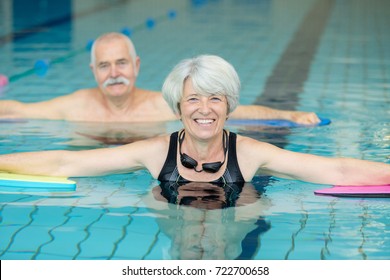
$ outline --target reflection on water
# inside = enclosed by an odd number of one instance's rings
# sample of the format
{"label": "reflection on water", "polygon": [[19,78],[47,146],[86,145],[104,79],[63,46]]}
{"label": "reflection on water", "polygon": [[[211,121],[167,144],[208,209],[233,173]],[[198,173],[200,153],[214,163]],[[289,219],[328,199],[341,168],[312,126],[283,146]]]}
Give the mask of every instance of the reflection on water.
{"label": "reflection on water", "polygon": [[163,183],[153,188],[151,192],[152,198],[145,199],[146,204],[158,214],[156,219],[160,229],[171,239],[171,245],[169,253],[172,259],[251,259],[258,250],[260,242],[260,236],[269,230],[272,226],[263,218],[264,211],[271,207],[271,202],[263,193],[263,187],[267,185],[269,178],[265,178],[257,187],[249,183],[237,185],[204,183],[197,183],[193,182],[180,185],[178,184]]}
{"label": "reflection on water", "polygon": [[22,151],[25,144],[28,140],[30,150],[36,148],[36,150],[43,149],[69,149],[74,150],[104,147],[114,145],[121,145],[145,139],[179,130],[182,126],[180,122],[169,122],[153,123],[149,122],[141,123],[111,123],[89,122],[72,122],[45,120],[30,120],[20,119],[14,120],[0,119],[0,149],[3,142],[4,144],[4,151]]}

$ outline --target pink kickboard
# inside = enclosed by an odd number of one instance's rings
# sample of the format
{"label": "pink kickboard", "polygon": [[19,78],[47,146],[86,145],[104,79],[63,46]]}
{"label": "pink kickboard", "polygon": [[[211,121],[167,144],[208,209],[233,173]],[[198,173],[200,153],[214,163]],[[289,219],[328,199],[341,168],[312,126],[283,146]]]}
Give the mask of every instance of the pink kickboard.
{"label": "pink kickboard", "polygon": [[320,195],[338,196],[351,197],[390,197],[390,185],[369,185],[367,186],[334,186],[330,188],[327,188],[314,191],[315,194]]}

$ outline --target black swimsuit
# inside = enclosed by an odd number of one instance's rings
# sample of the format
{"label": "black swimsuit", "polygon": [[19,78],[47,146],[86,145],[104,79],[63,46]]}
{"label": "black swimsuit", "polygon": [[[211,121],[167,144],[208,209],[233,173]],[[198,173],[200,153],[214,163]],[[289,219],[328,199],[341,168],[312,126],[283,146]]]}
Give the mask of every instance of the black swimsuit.
{"label": "black swimsuit", "polygon": [[[171,133],[169,148],[167,157],[163,167],[157,179],[161,182],[173,182],[181,184],[191,182],[184,178],[179,174],[177,164],[177,156],[178,136],[178,132]],[[221,184],[244,183],[245,181],[240,170],[237,159],[236,148],[236,140],[237,134],[230,132],[229,135],[228,159],[226,169],[223,175],[218,179],[211,183]]]}

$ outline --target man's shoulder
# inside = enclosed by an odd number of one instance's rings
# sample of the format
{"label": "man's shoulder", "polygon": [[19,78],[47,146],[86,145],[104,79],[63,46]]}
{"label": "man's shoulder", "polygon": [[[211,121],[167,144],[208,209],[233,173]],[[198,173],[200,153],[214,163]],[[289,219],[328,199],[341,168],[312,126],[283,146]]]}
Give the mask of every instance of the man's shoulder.
{"label": "man's shoulder", "polygon": [[97,88],[83,88],[85,89],[80,89],[75,91],[67,96],[71,98],[84,98],[92,96],[97,96],[97,94],[99,91],[99,89]]}
{"label": "man's shoulder", "polygon": [[76,113],[84,110],[88,107],[92,106],[96,106],[96,102],[94,101],[98,95],[93,93],[97,91],[92,88],[90,89],[81,89],[69,94],[57,97],[50,101],[54,109],[54,106],[57,110],[61,110],[66,116],[65,119],[70,119],[70,116]]}
{"label": "man's shoulder", "polygon": [[136,88],[136,94],[140,97],[145,97],[145,99],[153,98],[158,99],[163,98],[161,92],[149,90],[146,89]]}
{"label": "man's shoulder", "polygon": [[98,88],[88,88],[84,89],[81,89],[67,95],[65,95],[58,98],[63,102],[69,102],[73,104],[75,103],[79,105],[83,105],[86,102],[90,103],[98,99],[100,95],[97,93],[99,92]]}
{"label": "man's shoulder", "polygon": [[136,91],[137,101],[138,99],[139,104],[148,104],[148,107],[152,108],[156,108],[157,107],[159,109],[168,108],[168,105],[164,99],[162,94],[161,92],[148,90],[142,89],[137,88]]}

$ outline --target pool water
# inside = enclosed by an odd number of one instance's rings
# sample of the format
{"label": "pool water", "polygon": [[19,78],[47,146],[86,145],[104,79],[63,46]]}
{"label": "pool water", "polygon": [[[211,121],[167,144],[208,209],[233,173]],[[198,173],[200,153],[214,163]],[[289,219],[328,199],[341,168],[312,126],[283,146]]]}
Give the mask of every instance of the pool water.
{"label": "pool water", "polygon": [[[386,0],[366,1],[285,0],[243,1],[214,0],[206,1],[113,1],[109,7],[97,1],[77,1],[63,0],[55,7],[42,1],[32,8],[36,16],[22,12],[21,3],[2,2],[0,26],[0,73],[9,77],[10,84],[1,90],[0,99],[15,99],[27,102],[44,100],[95,85],[89,67],[88,42],[103,32],[131,30],[131,37],[141,58],[141,70],[137,86],[153,90],[160,90],[164,78],[180,59],[204,53],[217,54],[225,58],[235,66],[242,80],[241,104],[264,104],[277,108],[312,111],[333,121],[330,125],[315,127],[282,127],[250,126],[227,124],[230,130],[295,151],[335,157],[344,156],[390,163],[390,35],[388,31],[390,3]],[[71,178],[77,182],[77,191],[63,192],[16,190],[0,186],[0,260],[46,259],[68,260],[123,259],[149,260],[176,259],[367,260],[390,259],[390,200],[386,198],[339,198],[313,195],[315,190],[326,186],[276,178],[257,177],[238,194],[233,190],[224,192],[214,186],[195,184],[174,189],[162,186],[145,171],[141,170],[129,174],[98,177]],[[113,146],[156,135],[173,132],[181,127],[180,122],[124,124],[111,124],[33,120],[0,120],[0,153],[58,149],[79,150]],[[43,73],[33,67],[37,61],[50,63]],[[153,18],[155,25],[149,27],[144,23]]]}

